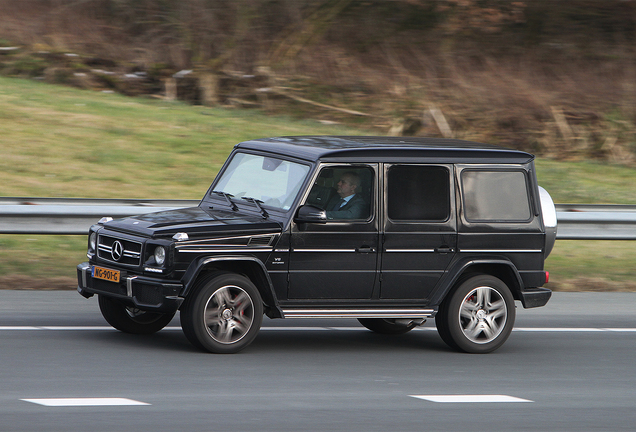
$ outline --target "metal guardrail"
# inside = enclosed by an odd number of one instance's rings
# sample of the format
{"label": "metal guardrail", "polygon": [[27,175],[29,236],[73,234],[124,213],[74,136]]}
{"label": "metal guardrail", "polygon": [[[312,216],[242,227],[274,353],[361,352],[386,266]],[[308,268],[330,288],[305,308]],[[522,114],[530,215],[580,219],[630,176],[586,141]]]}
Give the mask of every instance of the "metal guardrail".
{"label": "metal guardrail", "polygon": [[[104,216],[119,218],[165,210],[199,205],[199,200],[156,200],[134,199],[83,199],[61,198],[18,198],[0,198],[0,234],[54,234],[83,235],[87,233],[90,226]],[[636,205],[595,205],[557,204],[557,212],[558,228],[557,239],[598,240],[636,240]]]}
{"label": "metal guardrail", "polygon": [[0,234],[52,234],[83,235],[87,234],[89,227],[105,216],[119,218],[198,205],[199,200],[172,200],[98,199],[46,198],[19,198],[0,198]]}
{"label": "metal guardrail", "polygon": [[557,239],[586,240],[636,240],[636,212],[628,212],[628,211],[616,212],[610,211],[604,212],[605,211],[584,212],[567,212],[557,211],[557,220],[558,224],[557,233]]}
{"label": "metal guardrail", "polygon": [[61,198],[39,197],[0,197],[0,206],[7,205],[61,205],[84,206],[130,206],[153,207],[164,207],[179,208],[199,205],[200,200],[161,199],[110,199],[88,198]]}

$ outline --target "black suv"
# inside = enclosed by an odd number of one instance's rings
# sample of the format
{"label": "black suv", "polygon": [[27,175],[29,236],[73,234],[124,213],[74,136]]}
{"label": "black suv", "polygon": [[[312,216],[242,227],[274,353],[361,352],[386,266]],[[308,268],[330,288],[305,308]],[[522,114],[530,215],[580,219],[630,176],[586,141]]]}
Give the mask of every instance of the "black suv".
{"label": "black suv", "polygon": [[78,265],[78,292],[88,298],[97,293],[102,314],[113,327],[128,333],[146,334],[158,331],[169,323],[178,309],[184,334],[197,347],[215,353],[234,353],[246,347],[256,337],[263,318],[357,318],[362,325],[377,333],[402,334],[434,317],[441,338],[454,349],[479,354],[495,350],[507,340],[515,320],[515,299],[526,308],[545,306],[552,292],[542,287],[549,277],[543,266],[556,238],[556,214],[550,195],[537,184],[532,154],[461,140],[417,138],[308,136],[259,139],[237,144],[198,207],[171,210],[116,220],[104,218],[89,230],[88,261]]}

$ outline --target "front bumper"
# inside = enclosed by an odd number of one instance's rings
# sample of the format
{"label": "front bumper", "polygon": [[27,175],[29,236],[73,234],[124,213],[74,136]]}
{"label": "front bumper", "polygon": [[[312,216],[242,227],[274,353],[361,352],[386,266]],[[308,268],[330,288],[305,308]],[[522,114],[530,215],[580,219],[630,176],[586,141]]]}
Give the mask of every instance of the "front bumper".
{"label": "front bumper", "polygon": [[120,300],[124,304],[142,310],[163,313],[173,313],[177,311],[184,299],[178,295],[183,291],[183,286],[180,282],[168,281],[143,276],[129,275],[125,271],[121,271],[120,283],[109,282],[92,277],[92,267],[87,261],[77,265],[78,287],[78,292],[87,299],[95,294],[103,295]]}

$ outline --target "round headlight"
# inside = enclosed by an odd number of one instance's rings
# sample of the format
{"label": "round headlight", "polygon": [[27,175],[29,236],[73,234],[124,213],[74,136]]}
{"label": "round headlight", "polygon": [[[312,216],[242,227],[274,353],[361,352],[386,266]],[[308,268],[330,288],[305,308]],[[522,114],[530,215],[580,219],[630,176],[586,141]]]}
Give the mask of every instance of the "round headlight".
{"label": "round headlight", "polygon": [[89,240],[89,246],[92,251],[96,250],[97,242],[97,234],[94,232],[93,231],[90,235]]}
{"label": "round headlight", "polygon": [[165,248],[161,246],[157,246],[154,252],[154,256],[156,264],[162,266],[165,262],[166,256],[166,252]]}

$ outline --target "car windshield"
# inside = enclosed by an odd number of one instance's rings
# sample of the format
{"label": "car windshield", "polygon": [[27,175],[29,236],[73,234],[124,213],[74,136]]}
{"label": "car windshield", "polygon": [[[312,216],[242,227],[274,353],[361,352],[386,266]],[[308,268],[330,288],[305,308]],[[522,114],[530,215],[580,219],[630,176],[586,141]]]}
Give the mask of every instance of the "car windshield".
{"label": "car windshield", "polygon": [[213,189],[212,197],[219,198],[219,193],[230,194],[234,201],[241,201],[236,198],[251,198],[261,201],[263,206],[285,210],[289,210],[297,195],[309,171],[309,166],[271,157],[242,153],[236,153],[219,179]]}

